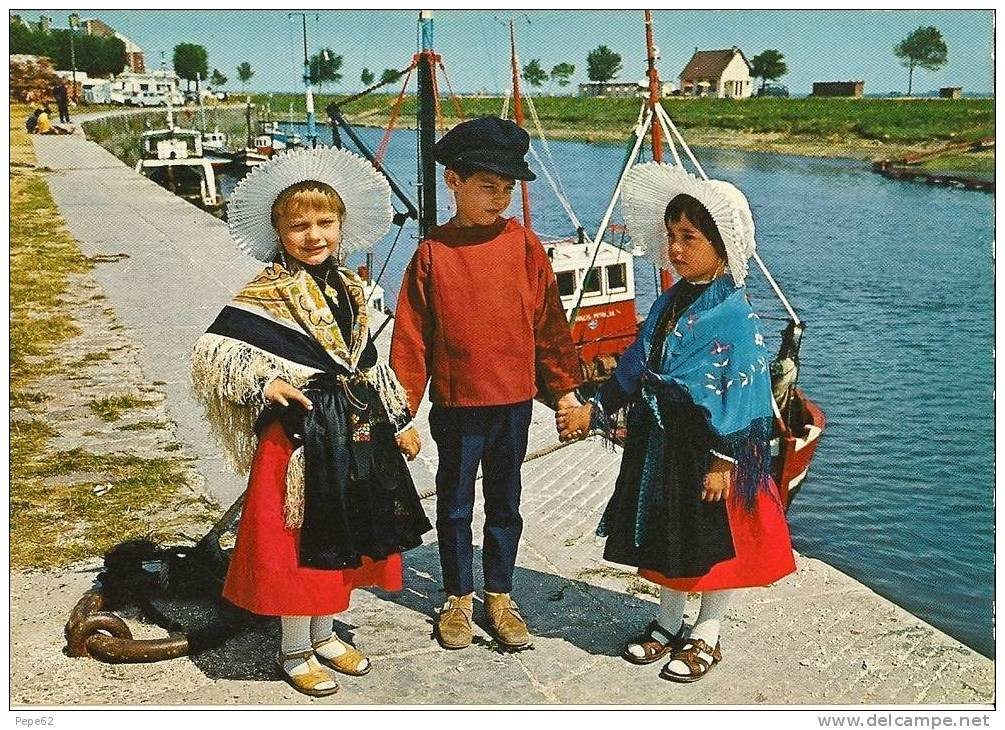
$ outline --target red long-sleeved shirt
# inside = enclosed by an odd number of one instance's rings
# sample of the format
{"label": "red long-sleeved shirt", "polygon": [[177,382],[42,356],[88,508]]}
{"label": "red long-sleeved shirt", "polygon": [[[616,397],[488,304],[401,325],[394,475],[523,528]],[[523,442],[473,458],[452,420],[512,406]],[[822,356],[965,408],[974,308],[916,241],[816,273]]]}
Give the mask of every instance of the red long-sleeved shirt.
{"label": "red long-sleeved shirt", "polygon": [[413,415],[417,410],[427,383],[431,380],[431,402],[445,406],[480,406],[510,404],[532,399],[540,386],[555,400],[582,383],[579,362],[558,293],[554,272],[537,236],[513,219],[499,219],[494,225],[466,227],[438,226],[421,242],[405,272],[398,299],[390,357],[391,366],[408,393]]}

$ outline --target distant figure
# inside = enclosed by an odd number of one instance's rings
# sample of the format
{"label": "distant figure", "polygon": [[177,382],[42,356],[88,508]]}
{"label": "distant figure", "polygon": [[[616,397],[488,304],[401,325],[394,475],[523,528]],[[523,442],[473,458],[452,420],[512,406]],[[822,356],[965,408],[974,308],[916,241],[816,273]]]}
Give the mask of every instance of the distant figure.
{"label": "distant figure", "polygon": [[72,134],[74,130],[73,127],[67,127],[52,124],[49,118],[51,111],[48,106],[38,111],[36,119],[35,134]]}
{"label": "distant figure", "polygon": [[30,134],[36,132],[39,117],[43,112],[43,108],[36,108],[27,118],[25,122],[26,131]]}
{"label": "distant figure", "polygon": [[60,81],[53,86],[53,95],[58,108],[60,120],[61,123],[70,123],[70,117],[68,109],[67,90],[64,82]]}

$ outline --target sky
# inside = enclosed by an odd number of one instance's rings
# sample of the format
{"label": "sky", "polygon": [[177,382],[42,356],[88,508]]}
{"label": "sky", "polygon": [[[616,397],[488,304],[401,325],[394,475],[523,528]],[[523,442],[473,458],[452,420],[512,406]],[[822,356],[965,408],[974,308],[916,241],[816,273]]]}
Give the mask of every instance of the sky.
{"label": "sky", "polygon": [[[661,77],[675,80],[695,49],[740,47],[749,58],[768,48],[783,52],[790,72],[780,80],[794,94],[808,94],[814,81],[864,79],[866,94],[906,91],[908,74],[892,53],[893,46],[918,27],[932,25],[940,30],[948,47],[948,64],[937,72],[915,70],[914,90],[918,94],[944,86],[962,86],[965,92],[993,92],[993,11],[902,10],[892,11],[846,10],[654,10],[654,38],[661,52]],[[442,10],[434,13],[436,50],[442,55],[454,91],[503,93],[509,85],[509,39],[504,20],[515,19],[520,64],[536,58],[547,71],[561,61],[576,65],[573,84],[586,81],[586,53],[604,43],[622,56],[623,70],[617,79],[627,81],[645,78],[645,40],[642,10],[580,10],[520,11]],[[250,88],[259,92],[302,89],[302,20],[283,10],[63,10],[14,11],[33,21],[43,14],[53,18],[53,27],[67,27],[69,12],[99,18],[144,48],[147,68],[159,67],[162,50],[170,67],[172,48],[181,41],[202,44],[208,52],[210,70],[218,67],[230,80],[228,88],[240,89],[235,67],[248,60],[255,72]],[[342,84],[325,90],[349,93],[361,89],[360,72],[365,66],[378,75],[385,67],[405,68],[416,48],[416,10],[348,10],[308,12],[308,46],[311,54],[326,46],[344,57]]]}

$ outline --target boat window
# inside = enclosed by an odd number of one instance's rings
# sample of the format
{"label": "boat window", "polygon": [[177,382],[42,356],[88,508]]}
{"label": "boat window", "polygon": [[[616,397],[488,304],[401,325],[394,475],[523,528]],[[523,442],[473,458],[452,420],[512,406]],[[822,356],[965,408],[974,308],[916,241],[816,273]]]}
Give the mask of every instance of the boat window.
{"label": "boat window", "polygon": [[556,274],[558,286],[560,296],[572,296],[575,292],[575,279],[574,272],[559,272]]}
{"label": "boat window", "polygon": [[614,293],[627,291],[627,286],[626,265],[623,263],[612,265],[607,266],[608,291]]}
{"label": "boat window", "polygon": [[583,285],[583,291],[585,296],[596,295],[601,293],[601,273],[599,267],[593,267],[587,273]]}

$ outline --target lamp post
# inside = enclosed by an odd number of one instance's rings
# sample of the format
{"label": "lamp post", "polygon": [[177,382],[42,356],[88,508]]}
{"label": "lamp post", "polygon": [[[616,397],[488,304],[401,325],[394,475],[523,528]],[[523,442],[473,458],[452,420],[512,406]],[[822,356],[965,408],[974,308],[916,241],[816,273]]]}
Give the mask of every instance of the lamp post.
{"label": "lamp post", "polygon": [[76,31],[79,26],[79,15],[75,13],[69,15],[70,35],[70,43],[72,71],[73,103],[77,103],[76,69],[75,48],[74,40]]}

